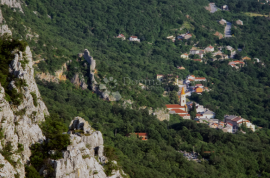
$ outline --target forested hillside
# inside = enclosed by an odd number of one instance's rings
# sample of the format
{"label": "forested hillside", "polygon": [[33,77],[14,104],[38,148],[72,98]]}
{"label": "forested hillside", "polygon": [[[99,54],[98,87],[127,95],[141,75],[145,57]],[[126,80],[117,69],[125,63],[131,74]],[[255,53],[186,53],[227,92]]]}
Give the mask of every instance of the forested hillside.
{"label": "forested hillside", "polygon": [[[68,80],[59,84],[37,80],[42,97],[52,115],[57,114],[68,125],[75,116],[83,117],[104,134],[105,144],[113,146],[119,162],[126,173],[135,178],[167,177],[255,177],[259,175],[263,177],[269,177],[270,151],[269,143],[270,139],[270,121],[269,116],[270,100],[269,96],[270,74],[268,70],[270,63],[269,41],[270,33],[268,29],[270,25],[269,19],[262,17],[250,17],[245,12],[267,13],[268,6],[259,4],[255,1],[218,1],[214,1],[219,6],[227,3],[231,11],[218,11],[212,14],[204,8],[210,3],[205,0],[151,0],[147,1],[87,0],[74,1],[68,0],[57,1],[53,0],[26,0],[23,6],[24,14],[6,6],[1,6],[2,13],[15,38],[24,39],[30,45],[34,55],[34,60],[41,60],[36,66],[37,72],[53,73],[69,60],[68,69],[66,73]],[[155,81],[157,74],[173,74],[181,79],[190,74],[208,78],[205,86],[209,87],[210,92],[200,95],[194,94],[189,98],[214,111],[218,119],[222,120],[225,114],[231,114],[240,115],[257,125],[263,127],[254,133],[243,127],[245,135],[239,132],[234,135],[210,128],[205,125],[183,120],[179,117],[171,117],[170,121],[159,121],[154,115],[149,115],[148,110],[138,109],[142,106],[160,108],[169,103],[177,103],[176,95],[167,97],[162,96],[163,92],[169,88],[178,91],[172,84],[155,86],[155,90],[147,91],[136,85],[126,85],[123,79],[140,80],[150,79]],[[90,90],[81,90],[68,81],[77,73],[84,75],[85,79],[89,80],[88,70],[77,55],[87,48],[97,62],[97,79],[101,80],[106,77],[112,77],[117,80],[118,84],[116,88],[124,98],[135,101],[132,109],[123,107],[123,101],[117,102],[109,102],[103,100]],[[224,46],[229,45],[236,49],[242,49],[237,52],[236,58],[240,59],[246,55],[252,58],[259,58],[264,64],[251,61],[246,62],[246,66],[237,70],[228,65],[228,60],[211,62],[208,58],[201,63],[180,58],[181,54],[189,51],[194,44],[203,48],[209,45]],[[188,161],[177,151],[181,150],[192,151],[193,146],[205,161],[198,163]],[[219,38],[213,35],[216,32],[224,33],[224,27],[217,22],[223,18],[232,23],[232,38]],[[172,35],[176,36],[188,32],[193,36],[190,40],[178,40],[174,43],[165,37]],[[132,132],[147,132],[150,138],[147,142],[125,135]],[[127,37],[134,35],[141,39],[140,43],[115,38],[120,33]],[[239,26],[234,22],[240,18],[245,25]],[[186,70],[178,70],[177,66],[184,66]],[[212,154],[203,154],[209,150]]]}

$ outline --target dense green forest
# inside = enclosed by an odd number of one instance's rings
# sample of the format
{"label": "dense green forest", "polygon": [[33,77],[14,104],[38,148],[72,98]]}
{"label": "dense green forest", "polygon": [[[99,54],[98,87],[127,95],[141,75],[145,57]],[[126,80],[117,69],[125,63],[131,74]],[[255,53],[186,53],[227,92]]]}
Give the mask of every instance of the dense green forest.
{"label": "dense green forest", "polygon": [[268,15],[270,8],[269,4],[264,0],[258,0],[260,1],[254,0],[244,0],[246,1],[240,0],[214,0],[211,2],[215,2],[218,7],[221,8],[222,5],[228,5],[228,7],[230,11],[238,13],[239,12],[255,12],[262,13]]}
{"label": "dense green forest", "polygon": [[[84,65],[85,61],[76,55],[87,48],[97,62],[97,71],[96,79],[100,82],[105,77],[112,77],[117,80],[118,85],[114,89],[119,91],[124,98],[134,100],[133,109],[123,107],[121,102],[109,102],[101,100],[97,95],[88,90],[82,90],[74,86],[68,81],[59,84],[37,81],[43,100],[56,121],[58,114],[67,127],[73,117],[80,116],[89,121],[95,129],[99,130],[103,133],[106,144],[114,147],[120,163],[126,173],[133,177],[250,177],[269,177],[270,151],[269,113],[270,101],[269,95],[270,75],[268,68],[270,54],[269,50],[270,26],[269,20],[264,17],[249,17],[243,12],[253,12],[264,13],[268,12],[268,5],[262,5],[254,1],[214,1],[217,5],[228,4],[231,11],[218,11],[211,15],[204,7],[210,2],[203,0],[151,0],[147,1],[87,0],[74,1],[68,0],[62,1],[26,0],[27,6],[23,6],[24,15],[5,6],[1,7],[6,23],[12,28],[14,37],[28,42],[34,54],[34,60],[46,59],[37,65],[36,72],[46,72],[53,73],[57,70],[67,61],[73,61],[68,63],[67,78],[71,79],[75,73],[80,73],[88,80],[88,70]],[[154,115],[149,115],[145,109],[138,110],[141,105],[155,108],[162,107],[168,103],[176,103],[175,92],[178,88],[171,84],[155,86],[155,90],[142,90],[138,85],[124,85],[124,77],[133,80],[155,80],[157,74],[173,74],[181,79],[185,78],[189,74],[207,78],[205,85],[212,90],[202,95],[192,94],[191,99],[214,111],[218,119],[223,119],[224,114],[232,114],[239,115],[264,128],[253,133],[243,128],[248,134],[237,133],[233,135],[214,129],[210,129],[207,125],[197,124],[193,121],[185,121],[178,117],[171,117],[170,121],[159,122]],[[192,46],[197,43],[197,47],[204,48],[209,45],[224,46],[229,45],[236,49],[241,48],[242,52],[237,52],[237,59],[247,55],[252,58],[259,58],[265,65],[261,63],[246,62],[246,66],[238,70],[232,68],[228,65],[228,61],[219,61],[211,62],[206,59],[202,63],[181,59],[179,55],[190,50]],[[222,18],[233,23],[232,32],[234,37],[219,39],[213,35],[216,31],[223,33],[225,27],[216,22]],[[189,162],[177,151],[181,150],[192,151],[193,146],[206,160],[201,163]],[[165,38],[170,35],[176,35],[189,31],[194,36],[189,40],[177,41],[173,43]],[[133,138],[129,138],[125,135],[131,132],[147,132],[150,139],[146,142]],[[132,35],[136,35],[141,39],[141,43],[125,41],[113,37],[120,33],[124,34],[127,38]],[[173,90],[174,94],[167,97],[162,96],[164,90]],[[49,145],[37,145],[36,149],[42,149],[46,152]],[[36,32],[40,36],[30,39],[28,34]],[[234,23],[240,18],[244,23],[242,27]],[[178,70],[176,66],[184,66],[187,70]],[[36,158],[32,158],[38,164],[40,160]],[[203,151],[213,151],[208,155]],[[26,167],[30,170],[34,167]],[[42,159],[48,158],[44,155]]]}
{"label": "dense green forest", "polygon": [[[268,168],[270,164],[270,148],[269,144],[270,140],[270,129],[260,129],[254,133],[242,127],[248,134],[237,133],[234,135],[210,128],[204,124],[198,124],[193,121],[182,120],[179,116],[171,116],[170,122],[166,121],[160,122],[155,116],[149,115],[147,110],[139,110],[125,109],[117,104],[101,100],[94,94],[88,91],[79,89],[75,87],[70,83],[61,83],[59,84],[38,82],[40,91],[47,106],[51,114],[59,114],[61,118],[65,119],[66,124],[75,116],[79,115],[89,121],[94,128],[102,132],[105,140],[105,145],[110,145],[115,147],[118,160],[124,171],[132,177],[145,177],[149,178],[154,177],[235,177],[255,177],[259,174],[263,177],[269,177],[270,173]],[[192,151],[194,145],[196,152],[200,153],[207,161],[200,163],[190,162],[186,160],[178,150]],[[150,140],[146,141],[131,137],[125,135],[131,132],[148,132]],[[211,154],[205,154],[204,151],[215,151]]]}

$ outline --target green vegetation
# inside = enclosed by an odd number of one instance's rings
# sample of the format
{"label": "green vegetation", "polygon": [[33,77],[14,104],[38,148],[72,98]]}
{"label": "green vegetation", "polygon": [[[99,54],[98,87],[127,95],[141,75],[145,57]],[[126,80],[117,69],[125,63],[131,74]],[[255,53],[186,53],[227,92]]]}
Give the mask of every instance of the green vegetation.
{"label": "green vegetation", "polygon": [[[8,19],[7,24],[14,29],[15,37],[22,38],[27,41],[32,48],[35,60],[46,58],[37,65],[39,71],[52,73],[62,66],[64,62],[71,60],[68,64],[67,78],[71,79],[76,72],[88,79],[88,68],[84,59],[76,55],[87,47],[97,62],[97,69],[96,80],[101,84],[105,77],[112,77],[117,80],[118,85],[113,89],[120,92],[125,99],[130,99],[134,102],[131,109],[122,107],[122,102],[107,102],[102,100],[95,94],[88,90],[81,90],[73,86],[69,81],[58,84],[42,82],[38,82],[41,93],[51,114],[56,114],[63,119],[63,123],[54,115],[41,126],[45,134],[51,141],[33,145],[32,150],[31,164],[38,170],[43,162],[48,158],[61,158],[58,154],[69,142],[66,136],[62,134],[64,127],[68,125],[72,118],[79,115],[87,120],[96,129],[101,131],[104,135],[105,143],[113,148],[119,163],[127,174],[133,178],[154,177],[252,177],[269,177],[270,151],[269,114],[270,100],[269,96],[270,74],[268,69],[270,56],[269,47],[270,31],[269,33],[270,22],[264,17],[251,17],[242,12],[256,12],[261,14],[269,12],[268,5],[261,5],[253,0],[244,1],[236,0],[215,0],[218,6],[225,4],[229,5],[230,12],[221,11],[211,14],[203,8],[210,2],[203,0],[191,0],[111,1],[107,0],[97,1],[73,1],[69,0],[55,1],[27,0],[23,15],[10,9],[6,5],[2,7],[4,17]],[[233,135],[209,128],[203,124],[198,124],[193,121],[184,121],[176,116],[171,116],[171,121],[159,122],[154,115],[149,115],[148,110],[139,109],[140,106],[156,107],[163,107],[165,103],[177,103],[176,92],[178,88],[170,84],[155,85],[155,90],[147,91],[140,89],[138,83],[125,85],[125,79],[141,81],[147,79],[156,81],[156,74],[173,74],[181,79],[190,74],[207,78],[208,82],[203,83],[211,91],[202,95],[193,94],[190,99],[197,102],[214,111],[218,119],[222,119],[225,114],[237,114],[264,128],[253,133],[243,127],[247,134],[237,133]],[[241,48],[242,52],[237,52],[236,60],[247,55],[252,58],[258,57],[265,65],[261,63],[246,62],[246,67],[236,70],[227,65],[229,61],[200,63],[181,59],[179,55],[190,50],[193,45],[198,42],[197,47],[203,48],[209,45],[225,46],[229,45],[236,49]],[[224,27],[216,22],[222,18],[233,23],[232,30],[234,37],[220,40],[213,35],[216,31],[223,33]],[[201,152],[201,157],[209,160],[201,163],[189,162],[177,151],[181,150],[192,151],[193,145],[196,152]],[[166,39],[167,36],[185,33],[189,30],[193,37],[189,40],[178,40],[174,43]],[[113,37],[119,33],[123,33],[127,38],[131,35],[136,35],[141,39],[141,43],[124,41]],[[148,141],[142,141],[136,138],[126,137],[130,132],[147,132],[149,136]],[[13,91],[6,91],[8,101],[18,104],[22,95]],[[22,24],[30,28],[40,36],[38,42],[24,38],[28,32]],[[7,90],[7,71],[0,70],[0,82]],[[114,166],[109,162],[105,167],[106,172],[109,176]],[[170,89],[169,97],[162,96],[164,89]],[[239,19],[243,20],[244,26],[239,26],[234,23]],[[2,63],[6,67],[12,58],[8,58]],[[57,150],[55,155],[49,155],[48,150]],[[178,70],[176,66],[184,66],[186,70]],[[212,153],[204,155],[204,150]],[[31,171],[27,168],[31,174],[35,175],[35,171]],[[195,111],[191,111],[194,118]],[[32,12],[37,11],[37,16]],[[207,59],[212,56],[207,54]]]}
{"label": "green vegetation", "polygon": [[12,160],[12,155],[15,153],[11,150],[13,150],[13,146],[12,146],[11,142],[7,142],[3,147],[1,151],[0,149],[0,152],[5,159],[14,167],[16,167],[16,165],[17,163]]}
{"label": "green vegetation", "polygon": [[32,92],[30,94],[32,95],[34,106],[36,106],[37,108],[38,105],[36,93]]}
{"label": "green vegetation", "polygon": [[11,89],[13,90],[8,89],[8,87],[9,83],[13,80],[15,80],[15,84],[18,88],[20,91],[20,87],[24,86],[25,84],[22,80],[18,79],[14,79],[14,75],[13,77],[9,72],[9,65],[14,58],[14,53],[11,52],[15,50],[16,49],[21,51],[25,51],[27,44],[26,42],[13,39],[11,41],[11,38],[7,36],[3,36],[0,40],[0,82],[2,87],[4,87],[5,91],[5,97],[7,101],[11,101],[15,105],[20,105],[23,96],[20,92],[19,94],[16,89]]}
{"label": "green vegetation", "polygon": [[[55,83],[43,83],[39,82],[40,91],[51,114],[56,113],[62,117],[67,125],[73,117],[78,115],[85,118],[95,129],[100,130],[103,134],[105,143],[111,147],[104,148],[104,154],[112,160],[117,160],[125,172],[132,177],[179,177],[183,176],[198,177],[214,177],[218,176],[223,177],[255,176],[259,173],[267,177],[270,172],[263,166],[270,165],[270,133],[268,129],[262,129],[255,132],[248,131],[247,134],[237,133],[233,135],[228,133],[224,133],[220,130],[211,129],[205,124],[198,124],[193,121],[182,120],[178,115],[171,115],[170,121],[159,122],[155,116],[149,115],[146,110],[126,109],[116,103],[109,103],[100,99],[90,91],[78,89],[74,86],[67,83],[53,84]],[[210,160],[200,163],[188,162],[177,150],[181,150],[192,151],[194,145],[196,152],[200,153],[202,146],[205,151],[214,151],[214,153],[203,155],[203,158]],[[126,137],[126,134],[133,132],[147,132],[149,137],[148,141],[142,141],[139,139],[131,137]],[[105,169],[109,175],[113,165],[108,164]],[[264,159],[259,155],[264,155]],[[261,164],[262,160],[265,164]]]}
{"label": "green vegetation", "polygon": [[18,143],[18,151],[17,149],[16,153],[20,153],[24,151],[24,147],[23,144]]}
{"label": "green vegetation", "polygon": [[36,169],[32,166],[25,165],[26,178],[42,178]]}
{"label": "green vegetation", "polygon": [[[66,147],[70,144],[69,135],[65,134],[62,133],[66,131],[66,128],[62,122],[63,121],[56,116],[54,115],[49,116],[51,117],[46,118],[45,122],[41,123],[40,126],[44,135],[46,136],[46,141],[40,144],[40,143],[33,144],[31,147],[32,154],[30,158],[30,162],[33,167],[37,170],[39,170],[44,164],[45,163],[46,168],[50,169],[49,170],[49,174],[53,173],[53,168],[48,164],[47,163],[49,158],[53,159],[57,159],[62,158],[62,155],[61,150],[66,149]],[[32,167],[28,167],[28,169],[31,173],[32,174],[28,176],[30,176],[36,172],[31,169],[33,169]],[[50,153],[53,149],[54,153]]]}

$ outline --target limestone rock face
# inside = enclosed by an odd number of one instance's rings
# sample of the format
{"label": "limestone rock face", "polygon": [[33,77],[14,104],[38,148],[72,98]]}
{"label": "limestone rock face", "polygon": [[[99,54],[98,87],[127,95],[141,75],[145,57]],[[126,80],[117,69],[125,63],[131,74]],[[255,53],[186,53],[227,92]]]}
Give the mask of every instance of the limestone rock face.
{"label": "limestone rock face", "polygon": [[85,60],[90,64],[90,75],[89,73],[90,81],[92,86],[91,86],[93,91],[97,90],[96,89],[96,85],[97,83],[94,77],[95,69],[96,65],[96,61],[94,60],[92,56],[90,56],[90,52],[86,49],[85,48],[84,54],[84,56],[83,54]]}
{"label": "limestone rock face", "polygon": [[12,8],[17,8],[22,12],[23,12],[20,2],[21,1],[15,0],[2,0],[0,1],[3,6],[4,4]]}
{"label": "limestone rock face", "polygon": [[[63,159],[55,160],[51,160],[51,164],[54,168],[55,171],[54,174],[56,178],[122,178],[122,175],[125,175],[122,170],[117,170],[113,171],[113,176],[107,177],[104,171],[103,166],[99,163],[105,163],[107,159],[103,154],[103,138],[101,132],[95,130],[89,125],[87,121],[79,117],[75,117],[71,122],[69,129],[70,138],[72,144],[68,146],[66,151],[63,151]],[[118,163],[114,161],[114,165]]]}
{"label": "limestone rock face", "polygon": [[64,72],[67,68],[67,66],[65,62],[60,70],[55,71],[55,75],[51,75],[50,73],[42,73],[44,72],[37,74],[37,78],[39,78],[41,80],[46,80],[44,81],[59,83],[59,81],[66,81],[67,79],[65,74],[64,73]]}
{"label": "limestone rock face", "polygon": [[[9,163],[7,161],[4,157],[0,155],[0,164],[4,164],[4,167],[0,169],[0,177],[14,177],[15,174],[19,174],[21,178],[25,177],[24,165],[29,159],[31,155],[30,146],[34,143],[38,142],[42,142],[45,138],[43,135],[41,130],[38,125],[39,122],[44,121],[45,115],[49,115],[46,107],[44,103],[40,97],[39,91],[34,79],[34,70],[32,66],[32,54],[29,47],[26,47],[26,51],[23,53],[19,51],[14,51],[15,56],[9,67],[9,72],[16,77],[25,81],[27,85],[23,87],[19,88],[15,86],[14,81],[10,83],[11,88],[15,88],[23,94],[23,100],[19,106],[13,105],[5,100],[5,92],[4,88],[0,86],[0,127],[3,133],[4,137],[2,140],[4,144],[0,146],[0,149],[3,149],[9,142],[13,147],[13,151],[12,160],[18,163],[14,167]],[[18,149],[18,144],[22,144],[24,150],[20,153],[15,153]],[[24,61],[26,60],[29,62],[22,68],[22,61]],[[33,97],[35,94],[37,102],[35,106]]]}
{"label": "limestone rock face", "polygon": [[85,81],[83,76],[81,76],[81,79],[78,73],[76,73],[71,80],[71,84],[72,82],[75,86],[80,87],[84,90],[87,89],[88,86]]}
{"label": "limestone rock face", "polygon": [[12,34],[11,30],[7,27],[9,26],[3,23],[5,23],[4,17],[3,19],[1,8],[0,11],[0,36],[4,35],[2,34],[7,34],[11,36]]}

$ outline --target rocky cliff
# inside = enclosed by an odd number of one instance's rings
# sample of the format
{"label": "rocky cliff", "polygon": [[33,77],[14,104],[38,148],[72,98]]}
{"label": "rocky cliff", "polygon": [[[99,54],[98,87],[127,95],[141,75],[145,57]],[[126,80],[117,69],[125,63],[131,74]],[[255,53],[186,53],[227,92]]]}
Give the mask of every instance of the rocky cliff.
{"label": "rocky cliff", "polygon": [[19,11],[23,12],[20,1],[18,0],[1,0],[0,2],[3,6],[4,4],[10,7],[11,8],[15,8],[19,9]]}
{"label": "rocky cliff", "polygon": [[56,71],[55,71],[54,75],[53,75],[49,73],[43,73],[43,72],[36,75],[38,79],[39,78],[41,80],[46,80],[44,81],[59,83],[59,81],[66,81],[67,79],[66,75],[64,73],[67,69],[67,65],[65,62],[62,66],[62,68]]}
{"label": "rocky cliff", "polygon": [[97,83],[94,77],[95,69],[96,65],[96,61],[94,60],[92,56],[90,56],[90,52],[86,49],[85,48],[84,54],[83,56],[85,60],[89,63],[90,67],[90,74],[89,74],[91,86],[92,90],[95,91],[96,89],[96,85]]}
{"label": "rocky cliff", "polygon": [[2,34],[7,34],[11,36],[12,34],[11,30],[7,27],[9,26],[5,24],[5,19],[3,18],[1,8],[0,10],[0,36],[4,35]]}
{"label": "rocky cliff", "polygon": [[[19,105],[14,105],[6,100],[4,87],[0,86],[0,123],[1,121],[0,134],[1,141],[0,150],[0,177],[15,177],[15,176],[23,178],[25,175],[24,164],[28,162],[31,155],[31,152],[29,148],[34,142],[42,142],[45,138],[43,135],[41,130],[38,125],[39,122],[44,121],[45,115],[49,114],[45,105],[40,96],[40,94],[34,79],[34,70],[32,66],[32,54],[29,47],[26,47],[25,52],[17,51],[13,51],[14,55],[14,58],[9,66],[9,72],[14,77],[9,86],[9,90],[15,89],[23,95],[22,100]],[[25,84],[21,86],[16,86],[15,80],[20,80],[25,82]]]}
{"label": "rocky cliff", "polygon": [[[102,135],[100,131],[96,131],[89,125],[87,121],[79,117],[75,117],[71,122],[68,133],[70,136],[71,141],[71,145],[68,146],[66,151],[63,151],[63,158],[58,160],[51,160],[51,164],[53,165],[54,169],[54,174],[56,178],[116,178],[129,177],[120,169],[116,169],[112,171],[112,176],[107,177],[104,171],[105,171],[103,165],[108,162],[107,158],[103,155],[104,153],[103,139]],[[117,168],[117,162],[114,160],[112,164],[115,164],[115,168]],[[42,170],[40,172],[46,174],[46,171]]]}

